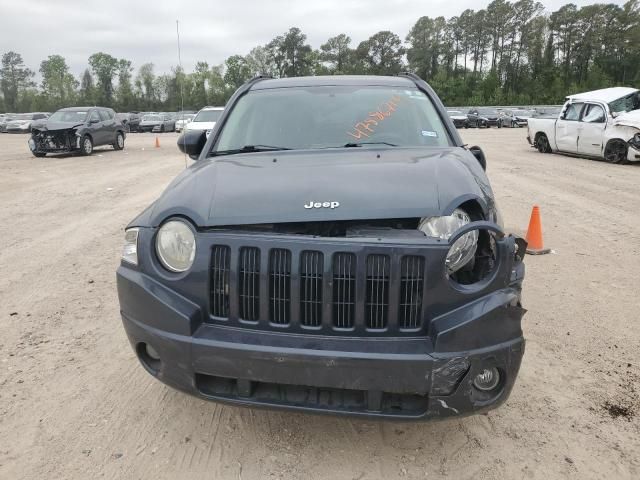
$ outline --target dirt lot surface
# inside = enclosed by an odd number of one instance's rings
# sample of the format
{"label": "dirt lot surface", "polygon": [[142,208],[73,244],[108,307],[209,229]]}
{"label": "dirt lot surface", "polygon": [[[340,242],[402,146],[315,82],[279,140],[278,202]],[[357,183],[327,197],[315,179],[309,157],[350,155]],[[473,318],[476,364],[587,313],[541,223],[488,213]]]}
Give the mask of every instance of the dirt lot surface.
{"label": "dirt lot surface", "polygon": [[533,203],[541,205],[546,244],[556,250],[554,255],[527,258],[524,329],[528,344],[518,382],[507,405],[486,415],[426,424],[388,423],[237,408],[205,402],[171,390],[150,377],[138,364],[120,323],[115,283],[124,226],[156,197],[185,164],[171,133],[161,136],[158,150],[151,134],[131,134],[124,151],[99,150],[91,157],[34,158],[28,153],[25,136],[0,134],[0,443],[0,479],[92,479],[97,477],[135,479],[359,479],[429,478],[522,479],[587,478],[640,479],[640,165],[620,166],[554,155],[541,155],[526,145],[525,130],[462,131],[468,143],[481,145],[487,153],[490,176],[509,230],[523,232]]}

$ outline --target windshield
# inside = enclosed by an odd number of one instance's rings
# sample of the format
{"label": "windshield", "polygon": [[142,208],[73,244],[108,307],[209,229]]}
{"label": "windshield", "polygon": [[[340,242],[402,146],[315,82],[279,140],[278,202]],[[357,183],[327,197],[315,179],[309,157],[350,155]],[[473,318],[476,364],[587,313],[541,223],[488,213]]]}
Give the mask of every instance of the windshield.
{"label": "windshield", "polygon": [[195,122],[217,122],[220,117],[222,113],[222,110],[202,110],[197,114],[193,120]]}
{"label": "windshield", "polygon": [[239,99],[222,130],[215,151],[237,150],[247,146],[268,146],[291,149],[316,149],[366,145],[413,146],[450,146],[448,134],[441,119],[431,101],[419,89],[361,86],[326,86],[322,87],[298,87],[252,91]]}
{"label": "windshield", "polygon": [[640,92],[635,92],[622,98],[616,100],[610,103],[609,105],[611,112],[628,112],[634,110],[640,109]]}
{"label": "windshield", "polygon": [[55,122],[79,123],[83,123],[85,120],[87,115],[87,111],[57,111],[50,116],[48,120]]}
{"label": "windshield", "polygon": [[162,121],[162,117],[159,115],[145,115],[142,120],[145,121]]}

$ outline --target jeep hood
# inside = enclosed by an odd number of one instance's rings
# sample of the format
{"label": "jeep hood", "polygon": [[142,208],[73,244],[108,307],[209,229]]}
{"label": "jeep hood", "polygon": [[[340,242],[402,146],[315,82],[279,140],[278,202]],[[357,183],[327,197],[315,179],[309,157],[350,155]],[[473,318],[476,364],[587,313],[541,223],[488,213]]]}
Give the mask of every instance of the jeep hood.
{"label": "jeep hood", "polygon": [[629,112],[621,114],[614,119],[613,122],[614,125],[628,126],[638,128],[640,129],[640,110],[634,110]]}
{"label": "jeep hood", "polygon": [[[484,172],[473,155],[462,147],[373,149],[366,148],[270,152],[232,155],[199,161],[176,178],[156,202],[130,225],[158,227],[166,218],[176,215],[187,216],[200,227],[270,223],[422,217],[449,214],[461,203],[475,198],[487,214],[494,208],[493,194]],[[304,208],[311,202],[340,202],[338,207]]]}

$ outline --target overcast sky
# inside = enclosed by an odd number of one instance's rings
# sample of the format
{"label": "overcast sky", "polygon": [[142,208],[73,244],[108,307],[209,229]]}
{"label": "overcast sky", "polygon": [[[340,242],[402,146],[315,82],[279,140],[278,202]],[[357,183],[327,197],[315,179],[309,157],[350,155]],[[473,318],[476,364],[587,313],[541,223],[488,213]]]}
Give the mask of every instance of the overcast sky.
{"label": "overcast sky", "polygon": [[[176,20],[180,21],[182,61],[185,71],[191,71],[198,60],[205,60],[211,65],[221,64],[231,54],[245,54],[255,46],[264,44],[294,26],[301,28],[314,48],[318,48],[328,38],[344,32],[351,37],[355,45],[380,30],[391,30],[404,38],[419,16],[456,16],[467,8],[478,9],[486,7],[488,0],[289,0],[247,0],[215,1],[153,0],[149,1],[123,0],[0,0],[0,53],[13,50],[21,54],[29,67],[37,71],[41,60],[52,54],[62,54],[78,77],[86,67],[88,55],[100,51],[131,60],[135,69],[147,61],[155,64],[157,73],[166,72],[177,63]],[[554,11],[567,2],[556,0],[544,0],[547,11]],[[597,3],[593,1],[573,0],[578,5]],[[625,0],[607,0],[612,3],[623,4]]]}

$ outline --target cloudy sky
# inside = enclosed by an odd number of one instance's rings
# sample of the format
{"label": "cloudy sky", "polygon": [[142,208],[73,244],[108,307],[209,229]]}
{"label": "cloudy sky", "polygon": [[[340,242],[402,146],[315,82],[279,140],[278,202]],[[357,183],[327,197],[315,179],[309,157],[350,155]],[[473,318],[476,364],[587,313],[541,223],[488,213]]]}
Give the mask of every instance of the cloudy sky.
{"label": "cloudy sky", "polygon": [[[41,60],[52,54],[60,54],[66,57],[74,74],[78,75],[86,68],[88,55],[100,51],[131,60],[136,70],[142,63],[154,62],[157,72],[164,72],[177,63],[176,20],[180,20],[180,28],[183,66],[190,72],[198,60],[207,61],[210,65],[219,64],[232,54],[245,54],[256,45],[263,45],[292,26],[300,27],[314,48],[318,48],[328,38],[343,32],[348,34],[356,44],[379,30],[391,30],[404,38],[419,16],[455,16],[468,8],[477,9],[486,7],[490,0],[300,0],[234,0],[230,1],[158,0],[147,1],[125,0],[0,0],[0,53],[12,50],[20,53],[29,67],[36,71]],[[541,0],[549,12],[569,2],[559,0]],[[572,0],[577,5],[597,3],[593,1]],[[625,0],[606,0],[614,3],[623,4]]]}

